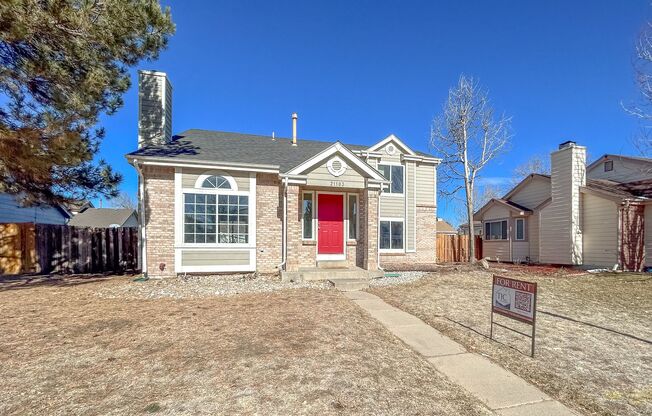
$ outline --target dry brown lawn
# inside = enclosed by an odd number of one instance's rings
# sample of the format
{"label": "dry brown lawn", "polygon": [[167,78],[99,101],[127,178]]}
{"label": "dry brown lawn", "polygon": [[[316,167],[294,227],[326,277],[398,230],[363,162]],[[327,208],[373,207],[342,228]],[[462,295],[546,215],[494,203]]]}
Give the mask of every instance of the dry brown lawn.
{"label": "dry brown lawn", "polygon": [[[491,272],[467,266],[445,268],[409,285],[375,288],[371,291],[394,305],[417,316],[473,351],[486,355],[501,365],[533,383],[552,396],[584,414],[609,415],[652,415],[652,276],[634,274],[564,275],[563,271],[556,276],[535,276],[526,268],[514,268],[509,271],[493,271],[499,274],[539,283],[536,358],[529,358],[529,340],[500,328],[494,330],[498,342],[489,341],[491,290]],[[497,321],[527,332],[529,326],[498,316]]]}
{"label": "dry brown lawn", "polygon": [[378,323],[334,290],[296,289],[272,293],[206,297],[197,299],[144,299],[99,297],[97,292],[111,285],[142,285],[124,277],[108,279],[66,279],[42,284],[0,283],[0,381],[0,414],[68,415],[73,414],[283,414],[391,414],[484,415],[490,413],[483,405],[439,374],[423,359],[395,338]]}

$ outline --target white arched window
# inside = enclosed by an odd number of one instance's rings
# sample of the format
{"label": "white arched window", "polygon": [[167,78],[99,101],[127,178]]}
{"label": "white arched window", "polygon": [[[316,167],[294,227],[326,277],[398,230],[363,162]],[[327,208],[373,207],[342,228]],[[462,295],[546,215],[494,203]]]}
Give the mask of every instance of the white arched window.
{"label": "white arched window", "polygon": [[202,188],[217,189],[231,189],[229,182],[222,176],[213,175],[206,178],[202,183]]}
{"label": "white arched window", "polygon": [[236,182],[233,177],[225,173],[217,171],[210,171],[198,177],[195,183],[194,190],[188,189],[183,192],[183,210],[184,244],[247,244],[249,240],[249,196],[247,191],[240,192]]}
{"label": "white arched window", "polygon": [[195,184],[195,188],[209,189],[232,190],[237,191],[237,185],[235,181],[231,176],[224,174],[219,174],[213,173],[211,174],[204,174],[199,176]]}

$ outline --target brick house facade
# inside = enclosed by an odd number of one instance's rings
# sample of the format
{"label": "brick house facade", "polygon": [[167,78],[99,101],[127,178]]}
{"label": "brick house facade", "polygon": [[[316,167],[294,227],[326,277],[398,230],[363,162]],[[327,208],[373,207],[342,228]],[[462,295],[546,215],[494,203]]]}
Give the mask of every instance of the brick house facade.
{"label": "brick house facade", "polygon": [[[265,273],[296,273],[326,263],[375,272],[384,266],[409,266],[436,262],[436,170],[439,160],[423,153],[413,151],[398,137],[391,135],[371,146],[350,145],[337,142],[323,142],[299,139],[295,135],[290,139],[213,131],[189,130],[174,137],[169,132],[171,112],[162,107],[152,115],[146,112],[171,103],[171,87],[164,73],[141,72],[140,113],[148,121],[139,123],[139,149],[126,157],[139,172],[143,262],[147,274],[152,277],[164,277],[187,273],[254,272]],[[296,134],[296,115],[293,120]]]}

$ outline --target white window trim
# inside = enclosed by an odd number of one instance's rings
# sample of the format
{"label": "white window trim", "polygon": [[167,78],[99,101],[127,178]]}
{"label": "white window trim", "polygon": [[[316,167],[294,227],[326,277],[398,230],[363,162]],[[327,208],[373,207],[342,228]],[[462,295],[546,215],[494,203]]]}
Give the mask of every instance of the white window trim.
{"label": "white window trim", "polygon": [[[315,203],[316,197],[316,191],[308,190],[302,191],[301,198],[301,239],[304,241],[316,241],[316,201]],[[312,238],[305,238],[303,234],[304,226],[303,207],[304,195],[306,194],[311,194],[312,204],[312,217],[311,221],[312,231]]]}
{"label": "white window trim", "polygon": [[387,197],[404,198],[406,193],[406,185],[405,181],[406,175],[406,168],[404,164],[395,162],[384,162],[381,160],[377,165],[378,171],[382,173],[380,166],[382,165],[393,166],[403,166],[403,193],[391,193],[391,168],[390,171],[390,178],[386,178],[389,180],[389,184],[387,186],[387,190],[383,190],[380,197]]}
{"label": "white window trim", "polygon": [[[406,229],[405,218],[401,217],[380,217],[378,225],[378,249],[380,253],[405,253],[406,244],[405,237]],[[395,222],[403,222],[403,249],[380,249],[380,222],[384,221]],[[391,240],[391,223],[390,225],[390,242]]]}
{"label": "white window trim", "polygon": [[[238,187],[236,182],[234,178],[226,173],[218,170],[207,172],[199,176],[196,181],[194,188],[198,189],[211,190],[221,189],[223,191],[227,191],[229,190],[234,191],[238,191]],[[230,185],[230,189],[216,188],[205,188],[202,186],[204,181],[211,176],[220,176],[224,178]]]}
{"label": "white window trim", "polygon": [[[346,198],[346,216],[345,220],[346,224],[346,238],[348,242],[358,241],[359,237],[360,219],[360,212],[359,195],[356,193],[348,193]],[[351,196],[355,197],[358,210],[357,214],[356,223],[356,238],[352,239],[349,235],[349,199]]]}
{"label": "white window trim", "polygon": [[372,152],[376,151],[392,141],[400,147],[407,153],[411,155],[415,155],[415,152],[408,146],[403,142],[396,136],[393,134],[391,134],[379,142],[367,149],[368,152]]}
{"label": "white window trim", "polygon": [[[235,191],[222,189],[182,188],[183,169],[176,166],[174,175],[175,193],[175,225],[174,229],[175,273],[194,272],[225,272],[256,271],[256,238],[257,232],[256,225],[257,221],[256,202],[256,173],[249,172],[249,191]],[[247,195],[249,199],[248,243],[185,243],[183,226],[184,196],[185,192],[192,193],[225,194],[234,195]],[[195,266],[182,266],[181,257],[182,251],[196,249],[220,251],[229,250],[246,250],[250,251],[249,264],[245,265],[217,265]]]}
{"label": "white window trim", "polygon": [[[525,219],[523,218],[517,218],[515,219],[514,232],[514,237],[515,241],[526,241]],[[522,222],[523,226],[523,238],[518,238],[518,221]]]}
{"label": "white window trim", "polygon": [[[507,241],[511,240],[510,231],[509,220],[508,218],[505,218],[501,219],[495,219],[484,221],[483,224],[484,241]],[[501,222],[506,222],[507,231],[506,236],[507,234],[507,238],[505,239],[499,238],[501,239],[493,239],[487,238],[491,235],[486,233],[486,224],[496,223],[503,223]],[[502,235],[502,229],[501,231],[501,237]],[[502,228],[502,224],[501,225]]]}

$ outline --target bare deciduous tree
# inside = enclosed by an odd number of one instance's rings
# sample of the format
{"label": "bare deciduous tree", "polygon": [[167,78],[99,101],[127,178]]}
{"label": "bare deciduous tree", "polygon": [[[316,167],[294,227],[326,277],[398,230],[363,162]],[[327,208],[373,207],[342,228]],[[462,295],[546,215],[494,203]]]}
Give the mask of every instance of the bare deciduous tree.
{"label": "bare deciduous tree", "polygon": [[522,164],[517,166],[513,171],[513,184],[516,184],[532,173],[549,175],[551,170],[549,158],[541,155],[534,155],[528,160]]}
{"label": "bare deciduous tree", "polygon": [[652,22],[648,22],[639,36],[636,46],[636,57],[634,67],[636,75],[636,80],[640,90],[641,98],[638,103],[624,107],[627,112],[637,117],[641,120],[641,133],[633,139],[634,144],[641,153],[646,156],[652,156],[652,126],[649,125],[652,120]]}
{"label": "bare deciduous tree", "polygon": [[439,172],[440,183],[445,186],[440,186],[441,195],[451,197],[463,190],[465,198],[466,218],[469,225],[469,251],[471,262],[475,259],[474,235],[473,222],[475,185],[481,170],[491,161],[505,151],[510,139],[511,118],[504,115],[496,118],[487,94],[473,78],[461,75],[456,86],[450,89],[442,114],[435,117],[432,124],[430,142],[432,148],[442,160]]}
{"label": "bare deciduous tree", "polygon": [[[505,187],[494,184],[483,184],[485,185],[476,184],[474,191],[474,206],[480,208],[482,207],[492,199],[497,198],[501,198],[506,192]],[[463,224],[467,223],[468,217],[466,204],[462,203],[460,204],[456,204],[455,209],[455,218],[459,224]]]}
{"label": "bare deciduous tree", "polygon": [[137,210],[137,202],[135,198],[131,195],[125,192],[120,192],[117,197],[110,200],[111,207],[116,208],[124,208]]}

